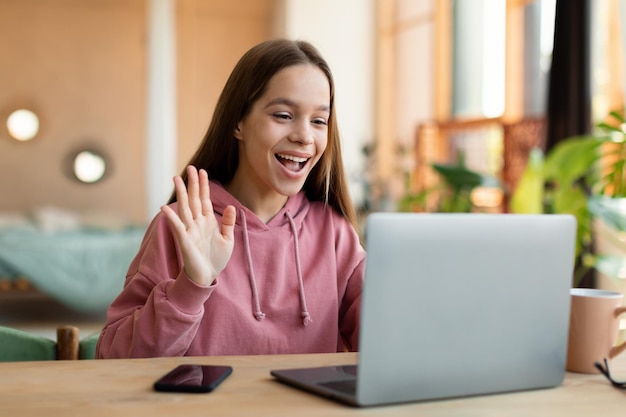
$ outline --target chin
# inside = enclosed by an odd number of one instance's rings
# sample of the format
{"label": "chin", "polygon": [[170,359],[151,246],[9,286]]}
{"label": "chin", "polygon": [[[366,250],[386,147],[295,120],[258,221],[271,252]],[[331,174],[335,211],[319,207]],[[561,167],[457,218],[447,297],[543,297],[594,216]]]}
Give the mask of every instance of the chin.
{"label": "chin", "polygon": [[304,186],[304,182],[301,183],[296,185],[297,184],[292,184],[280,186],[280,185],[275,188],[277,192],[281,194],[282,195],[289,197],[295,196],[297,194],[302,190]]}

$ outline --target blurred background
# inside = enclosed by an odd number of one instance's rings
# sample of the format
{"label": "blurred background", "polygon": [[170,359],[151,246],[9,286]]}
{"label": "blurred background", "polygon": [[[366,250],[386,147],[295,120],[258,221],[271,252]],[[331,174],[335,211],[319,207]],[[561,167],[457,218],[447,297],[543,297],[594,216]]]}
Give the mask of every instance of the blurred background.
{"label": "blurred background", "polygon": [[[99,323],[110,300],[121,288],[127,265],[139,244],[143,230],[172,191],[171,177],[181,171],[194,152],[208,125],[218,95],[236,61],[250,47],[266,39],[278,36],[312,41],[327,59],[335,75],[337,111],[351,193],[363,219],[372,210],[507,212],[535,148],[545,155],[558,143],[573,136],[595,134],[595,126],[605,120],[611,111],[624,108],[624,1],[613,0],[0,0],[0,288],[0,324],[12,324],[18,315],[34,320],[48,313],[34,312],[47,300],[55,311],[68,311],[60,320],[78,320],[77,312]],[[585,285],[598,285],[594,276]],[[28,296],[37,300],[26,305]]]}

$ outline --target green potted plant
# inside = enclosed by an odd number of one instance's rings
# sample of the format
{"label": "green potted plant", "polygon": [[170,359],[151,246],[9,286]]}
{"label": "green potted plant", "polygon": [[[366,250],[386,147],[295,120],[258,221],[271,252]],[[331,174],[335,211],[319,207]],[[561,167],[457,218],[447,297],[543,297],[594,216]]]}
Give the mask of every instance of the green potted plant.
{"label": "green potted plant", "polygon": [[515,213],[565,213],[574,215],[578,220],[577,243],[577,261],[573,286],[578,286],[582,277],[592,268],[610,277],[621,279],[626,266],[626,259],[622,256],[596,253],[594,242],[594,219],[605,223],[611,232],[608,237],[626,250],[626,243],[620,241],[620,234],[626,232],[626,179],[625,175],[626,147],[625,120],[623,111],[612,111],[605,122],[598,124],[595,133],[568,138],[555,145],[546,156],[538,148],[532,151],[525,171],[510,200],[510,210]]}
{"label": "green potted plant", "polygon": [[[438,173],[442,181],[430,188],[417,192],[407,191],[398,202],[398,211],[428,211],[428,200],[435,192],[438,202],[436,212],[471,212],[473,207],[471,194],[474,189],[481,186],[497,188],[501,187],[499,180],[495,177],[470,170],[465,163],[464,153],[460,153],[456,164],[446,164],[432,163],[431,167]],[[409,178],[407,174],[405,189],[410,190]]]}

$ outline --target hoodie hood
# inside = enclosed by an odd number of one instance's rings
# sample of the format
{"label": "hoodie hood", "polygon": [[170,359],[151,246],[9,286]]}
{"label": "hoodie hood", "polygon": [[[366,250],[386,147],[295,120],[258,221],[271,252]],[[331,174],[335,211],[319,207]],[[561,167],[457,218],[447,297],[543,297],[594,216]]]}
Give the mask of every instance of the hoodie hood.
{"label": "hoodie hood", "polygon": [[301,309],[300,314],[304,326],[308,326],[312,321],[307,306],[300,259],[299,236],[299,231],[306,216],[311,206],[303,191],[289,198],[283,208],[267,223],[259,219],[256,214],[243,205],[234,197],[218,182],[211,181],[210,185],[212,202],[214,211],[221,216],[226,206],[231,205],[235,207],[237,214],[235,226],[235,234],[241,233],[245,251],[248,274],[252,296],[252,310],[255,318],[260,321],[265,319],[265,315],[262,311],[259,298],[251,247],[249,231],[268,231],[274,229],[289,229],[293,237],[295,273],[294,279],[298,280],[298,293]]}
{"label": "hoodie hood", "polygon": [[245,217],[247,229],[251,231],[262,231],[272,229],[278,229],[291,227],[286,213],[289,212],[297,228],[299,229],[310,208],[310,203],[306,197],[304,191],[300,191],[296,196],[289,197],[284,207],[266,224],[256,216],[257,215],[243,205],[234,197],[218,182],[210,181],[210,187],[211,199],[214,211],[222,216],[226,206],[231,205],[235,207],[237,213],[237,217],[235,227],[243,228],[244,224],[244,218],[240,215],[243,211]]}

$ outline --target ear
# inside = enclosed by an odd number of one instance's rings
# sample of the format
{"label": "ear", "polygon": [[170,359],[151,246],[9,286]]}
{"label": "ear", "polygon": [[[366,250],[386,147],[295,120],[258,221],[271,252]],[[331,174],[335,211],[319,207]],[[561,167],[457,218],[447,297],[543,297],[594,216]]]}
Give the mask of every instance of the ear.
{"label": "ear", "polygon": [[243,139],[243,135],[241,129],[241,122],[239,122],[233,132],[234,137],[239,140],[241,140]]}

